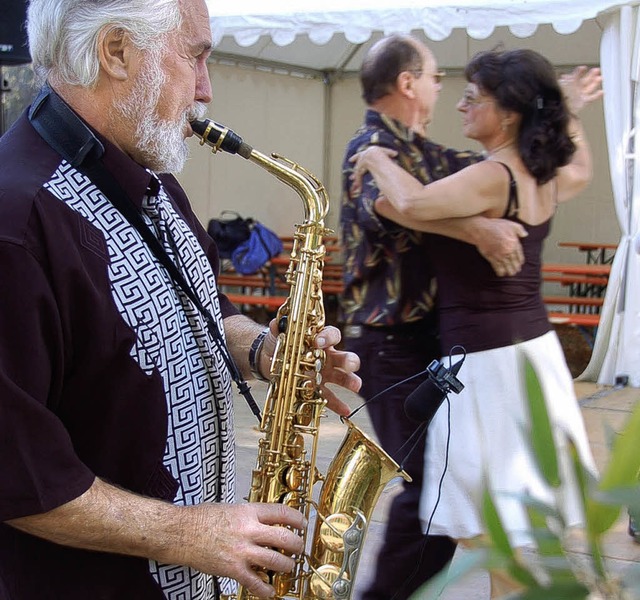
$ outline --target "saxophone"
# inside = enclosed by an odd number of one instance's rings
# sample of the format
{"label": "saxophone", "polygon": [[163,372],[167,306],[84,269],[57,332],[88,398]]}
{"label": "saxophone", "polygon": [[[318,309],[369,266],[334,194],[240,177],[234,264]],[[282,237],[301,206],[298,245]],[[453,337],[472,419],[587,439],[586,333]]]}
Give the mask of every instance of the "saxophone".
{"label": "saxophone", "polygon": [[[194,133],[215,152],[222,150],[239,155],[259,165],[296,191],[303,201],[305,209],[304,223],[296,226],[290,262],[285,277],[291,291],[276,315],[280,330],[271,366],[271,378],[260,427],[263,436],[258,443],[258,455],[248,498],[250,502],[283,503],[302,512],[310,524],[315,520],[313,536],[302,530],[306,551],[297,558],[293,573],[263,573],[275,589],[277,599],[320,600],[350,600],[356,573],[370,517],[381,492],[391,479],[400,475],[410,482],[409,477],[387,453],[347,419],[342,419],[347,428],[344,440],[324,476],[316,468],[319,422],[326,404],[320,386],[325,352],[313,346],[314,337],[324,327],[325,319],[322,292],[322,279],[325,250],[322,239],[330,231],[323,225],[328,209],[328,196],[323,186],[312,174],[293,162],[276,154],[267,156],[254,149],[228,128],[207,119],[191,123]],[[226,596],[223,600],[255,600],[254,596],[241,586],[236,595]],[[323,481],[317,501],[313,496],[314,484]]]}

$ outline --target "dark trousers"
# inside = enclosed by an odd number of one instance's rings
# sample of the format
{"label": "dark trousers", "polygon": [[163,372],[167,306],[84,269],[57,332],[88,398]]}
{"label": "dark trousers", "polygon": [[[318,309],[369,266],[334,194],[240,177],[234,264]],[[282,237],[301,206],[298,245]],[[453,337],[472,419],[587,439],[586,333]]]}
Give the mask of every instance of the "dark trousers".
{"label": "dark trousers", "polygon": [[[400,385],[367,405],[370,418],[380,444],[397,462],[401,462],[413,481],[409,483],[404,482],[402,492],[395,497],[389,510],[384,540],[378,556],[373,580],[361,600],[405,600],[425,582],[440,571],[451,559],[455,550],[455,542],[444,536],[423,536],[418,514],[423,477],[425,438],[424,433],[412,454],[404,461],[409,446],[402,447],[419,425],[405,416],[404,400],[426,377],[421,377]],[[360,355],[362,366],[359,374],[363,381],[360,394],[367,400],[393,385],[424,370],[431,361],[440,356],[440,350],[433,325],[411,325],[394,328],[345,327],[344,339],[346,349]]]}

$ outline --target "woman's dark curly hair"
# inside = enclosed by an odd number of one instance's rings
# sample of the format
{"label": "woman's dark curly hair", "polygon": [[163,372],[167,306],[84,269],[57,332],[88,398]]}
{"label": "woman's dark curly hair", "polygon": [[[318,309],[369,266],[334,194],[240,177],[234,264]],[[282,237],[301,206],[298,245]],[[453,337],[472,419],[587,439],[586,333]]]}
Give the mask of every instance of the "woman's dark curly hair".
{"label": "woman's dark curly hair", "polygon": [[570,115],[552,65],[546,58],[531,50],[521,49],[512,51],[496,50],[481,52],[472,58],[465,70],[467,80],[478,85],[482,92],[492,96],[501,108],[519,113],[522,117],[518,138],[518,149],[525,166],[540,185],[549,181],[556,175],[557,169],[569,163],[576,148],[568,133]]}

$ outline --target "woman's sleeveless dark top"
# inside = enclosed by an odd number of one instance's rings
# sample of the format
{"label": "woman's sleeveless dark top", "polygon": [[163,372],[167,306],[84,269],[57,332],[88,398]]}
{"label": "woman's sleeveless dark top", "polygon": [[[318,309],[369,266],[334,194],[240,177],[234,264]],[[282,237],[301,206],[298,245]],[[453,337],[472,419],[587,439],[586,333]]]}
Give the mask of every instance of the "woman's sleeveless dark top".
{"label": "woman's sleeveless dark top", "polygon": [[508,165],[503,165],[508,170],[510,181],[510,190],[508,203],[504,218],[521,223],[528,233],[527,237],[521,238],[525,259],[521,272],[511,277],[499,277],[473,245],[442,236],[432,236],[432,254],[438,285],[438,301],[442,351],[446,356],[454,345],[462,345],[468,353],[502,347],[541,336],[551,329],[541,294],[541,255],[544,240],[550,231],[551,219],[533,227],[519,220],[518,215],[519,207],[516,181]]}

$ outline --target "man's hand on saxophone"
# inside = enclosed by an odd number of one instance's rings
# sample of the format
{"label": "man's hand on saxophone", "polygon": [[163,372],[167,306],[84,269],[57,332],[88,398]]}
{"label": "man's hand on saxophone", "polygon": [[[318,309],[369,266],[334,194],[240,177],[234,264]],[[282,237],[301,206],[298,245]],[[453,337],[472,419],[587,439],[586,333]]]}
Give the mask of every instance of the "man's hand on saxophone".
{"label": "man's hand on saxophone", "polygon": [[[304,550],[303,539],[298,533],[308,525],[302,513],[281,504],[259,503],[234,504],[203,504],[187,509],[200,514],[189,518],[189,524],[200,524],[191,530],[191,535],[182,546],[184,554],[180,561],[204,572],[230,577],[235,580],[254,596],[260,598],[273,598],[275,591],[273,586],[263,580],[264,571],[287,573],[293,570],[295,563],[293,556],[299,556]],[[184,532],[190,531],[185,527]]]}
{"label": "man's hand on saxophone", "polygon": [[295,509],[279,504],[255,503],[233,504],[208,502],[190,506],[179,506],[163,501],[138,495],[96,478],[92,486],[81,496],[48,512],[15,519],[8,522],[12,527],[59,544],[79,548],[154,559],[164,564],[184,565],[212,575],[234,578],[258,598],[273,598],[274,588],[262,580],[256,568],[285,574],[294,568],[295,562],[292,557],[302,554],[304,543],[299,534],[307,525],[304,515]]}
{"label": "man's hand on saxophone", "polygon": [[322,388],[324,397],[327,401],[327,407],[340,416],[348,416],[352,409],[337,396],[326,384],[331,383],[356,393],[362,385],[362,380],[356,373],[360,367],[360,359],[356,353],[337,350],[335,346],[341,341],[341,332],[337,327],[327,326],[320,331],[316,337],[315,341],[318,348],[326,349],[326,361],[322,373]]}
{"label": "man's hand on saxophone", "polygon": [[[343,351],[336,349],[341,339],[341,333],[339,329],[333,326],[325,326],[317,335],[315,339],[316,348],[324,349],[326,353],[326,358],[324,366],[321,372],[323,397],[327,400],[327,408],[341,416],[348,416],[352,409],[335,394],[326,384],[331,383],[355,393],[359,391],[362,383],[361,379],[356,373],[360,367],[360,359],[355,353]],[[262,351],[260,355],[259,366],[261,374],[268,374],[272,357],[274,353],[278,331],[277,321],[273,319],[269,326],[269,334],[265,337]]]}

